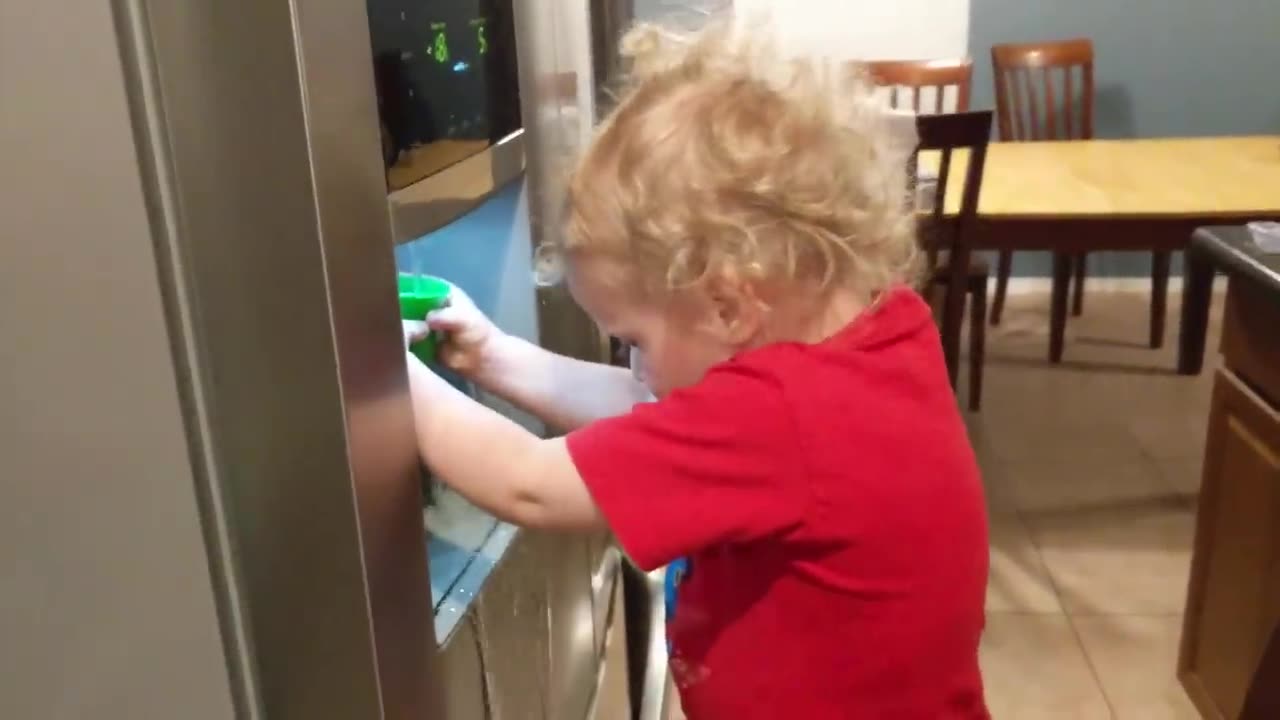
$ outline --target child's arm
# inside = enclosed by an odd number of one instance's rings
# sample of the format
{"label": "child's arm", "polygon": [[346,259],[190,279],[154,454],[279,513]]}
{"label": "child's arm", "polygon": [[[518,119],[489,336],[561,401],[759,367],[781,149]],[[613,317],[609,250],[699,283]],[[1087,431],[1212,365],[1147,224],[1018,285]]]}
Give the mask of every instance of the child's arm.
{"label": "child's arm", "polygon": [[474,504],[501,519],[524,527],[585,530],[604,529],[604,521],[569,455],[563,439],[543,440],[501,415],[471,400],[429,370],[411,355],[407,357],[410,387],[420,453],[435,474]]}
{"label": "child's arm", "polygon": [[464,293],[456,289],[450,307],[433,313],[427,320],[430,327],[445,334],[446,339],[440,356],[445,365],[461,373],[484,389],[520,407],[560,430],[571,431],[596,420],[625,413],[638,403],[649,400],[649,392],[628,370],[559,356],[524,340],[505,334],[480,312]]}
{"label": "child's arm", "polygon": [[556,354],[516,337],[503,335],[495,339],[490,359],[473,378],[479,386],[528,411],[559,430],[572,431],[597,420],[623,414],[637,404],[651,399],[649,392],[627,369],[583,361]]}

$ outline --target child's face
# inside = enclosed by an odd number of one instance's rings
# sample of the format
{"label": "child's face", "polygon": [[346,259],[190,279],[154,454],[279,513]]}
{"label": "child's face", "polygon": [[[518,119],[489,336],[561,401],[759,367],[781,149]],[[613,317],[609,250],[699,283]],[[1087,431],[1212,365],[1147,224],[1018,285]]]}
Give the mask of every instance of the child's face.
{"label": "child's face", "polygon": [[706,322],[710,307],[692,298],[678,299],[659,304],[641,299],[623,283],[617,281],[621,276],[616,268],[606,261],[576,258],[568,264],[568,285],[574,298],[606,333],[628,344],[631,349],[631,365],[636,376],[659,399],[673,390],[697,384],[709,368],[732,357],[738,349],[715,331],[713,323]]}

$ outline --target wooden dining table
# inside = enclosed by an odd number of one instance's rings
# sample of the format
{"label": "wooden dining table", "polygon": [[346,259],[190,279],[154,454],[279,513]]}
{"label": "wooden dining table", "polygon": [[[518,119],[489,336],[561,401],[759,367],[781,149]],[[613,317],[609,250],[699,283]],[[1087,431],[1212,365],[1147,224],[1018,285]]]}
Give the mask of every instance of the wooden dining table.
{"label": "wooden dining table", "polygon": [[[978,218],[968,241],[973,250],[1049,251],[1055,253],[1051,322],[1066,323],[1071,255],[1097,251],[1156,251],[1158,262],[1169,263],[1170,252],[1184,250],[1197,226],[1239,224],[1254,220],[1280,220],[1280,135],[1267,136],[1044,142],[995,142],[988,147]],[[1184,293],[1182,340],[1178,364],[1179,373],[1199,372],[1211,296],[1201,280],[1192,292]],[[1166,287],[1153,287],[1150,345],[1157,348],[1163,343]],[[1059,363],[1063,354],[1062,333],[1051,333],[1049,361]],[[959,192],[947,192],[947,213],[958,211]],[[951,172],[963,172],[964,156],[958,153]]]}

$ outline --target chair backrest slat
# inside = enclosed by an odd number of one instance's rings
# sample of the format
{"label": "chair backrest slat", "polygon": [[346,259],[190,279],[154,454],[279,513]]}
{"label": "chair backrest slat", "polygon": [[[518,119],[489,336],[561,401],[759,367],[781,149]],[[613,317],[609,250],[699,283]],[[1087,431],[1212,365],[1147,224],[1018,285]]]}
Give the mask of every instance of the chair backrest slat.
{"label": "chair backrest slat", "polygon": [[[875,61],[864,64],[874,84],[889,89],[889,100],[892,107],[899,109],[910,109],[918,114],[922,112],[924,92],[927,88],[935,91],[933,106],[935,114],[946,111],[945,98],[947,89],[955,87],[955,112],[964,112],[968,110],[970,99],[972,79],[972,60],[965,58],[953,60],[903,60]],[[910,97],[909,105],[903,101],[904,94]]]}
{"label": "chair backrest slat", "polygon": [[[1089,139],[1093,137],[1094,72],[1094,52],[1092,42],[1086,38],[1058,42],[996,45],[992,49],[999,136],[1003,140],[1056,140]],[[1076,93],[1076,74],[1081,78],[1080,95]],[[1055,90],[1058,85],[1064,89],[1060,97]]]}

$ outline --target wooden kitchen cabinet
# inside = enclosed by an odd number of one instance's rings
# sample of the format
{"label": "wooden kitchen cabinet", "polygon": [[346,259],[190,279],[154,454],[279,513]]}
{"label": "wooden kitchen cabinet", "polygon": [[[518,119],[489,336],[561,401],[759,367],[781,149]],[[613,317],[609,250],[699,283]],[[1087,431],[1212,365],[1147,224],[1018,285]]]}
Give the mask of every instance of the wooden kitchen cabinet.
{"label": "wooden kitchen cabinet", "polygon": [[1178,671],[1186,690],[1205,718],[1237,719],[1259,659],[1280,615],[1280,407],[1280,305],[1273,296],[1232,278],[1223,325],[1223,367],[1217,371],[1212,398],[1192,566]]}
{"label": "wooden kitchen cabinet", "polygon": [[1280,416],[1228,370],[1218,371],[1211,414],[1182,651],[1181,672],[1189,692],[1205,717],[1237,718],[1254,669],[1273,625],[1280,614],[1280,441]]}

